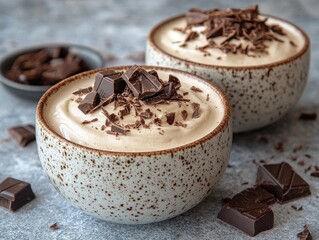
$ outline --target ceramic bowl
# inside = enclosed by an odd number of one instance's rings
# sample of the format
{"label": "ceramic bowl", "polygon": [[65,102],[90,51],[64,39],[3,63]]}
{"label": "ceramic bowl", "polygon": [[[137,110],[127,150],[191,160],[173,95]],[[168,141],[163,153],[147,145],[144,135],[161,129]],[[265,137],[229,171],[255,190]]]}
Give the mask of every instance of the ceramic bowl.
{"label": "ceramic bowl", "polygon": [[46,44],[27,47],[15,50],[2,57],[0,61],[0,83],[2,83],[6,90],[16,96],[24,99],[37,100],[41,99],[39,98],[52,86],[46,86],[28,85],[19,83],[7,78],[6,73],[11,67],[16,58],[21,55],[26,53],[35,51],[40,50],[44,48],[66,47],[73,53],[79,56],[84,60],[86,64],[89,69],[93,69],[100,68],[105,66],[105,61],[102,55],[96,51],[88,47],[76,44],[66,43],[54,43],[50,44]]}
{"label": "ceramic bowl", "polygon": [[220,66],[199,63],[182,59],[168,53],[159,47],[155,40],[155,36],[159,30],[166,24],[184,17],[184,15],[180,15],[164,21],[153,27],[148,36],[146,54],[146,64],[175,68],[193,73],[212,81],[222,88],[229,99],[232,106],[233,124],[234,132],[242,132],[257,129],[270,124],[276,121],[286,114],[297,102],[301,96],[308,78],[310,54],[310,42],[308,37],[304,31],[294,24],[282,19],[271,16],[263,15],[278,21],[297,32],[304,40],[304,44],[300,51],[291,57],[284,60],[268,64],[244,67]]}
{"label": "ceramic bowl", "polygon": [[[89,71],[69,78],[59,83],[46,92],[38,103],[36,117],[36,136],[39,156],[44,170],[55,189],[75,206],[92,215],[108,221],[127,224],[139,224],[156,222],[174,217],[188,210],[196,205],[211,193],[214,186],[223,174],[228,162],[232,143],[232,122],[228,100],[217,86],[195,75],[177,70],[158,67],[144,67],[148,70],[153,69],[173,74],[178,77],[190,78],[195,82],[202,82],[218,95],[220,106],[224,111],[222,119],[216,128],[203,137],[185,145],[178,147],[159,151],[145,152],[116,152],[93,149],[69,141],[62,137],[49,126],[46,120],[46,110],[50,105],[50,98],[59,93],[60,89],[69,84],[83,79],[94,78],[94,74],[102,69]],[[115,70],[127,70],[129,67],[111,67]]]}

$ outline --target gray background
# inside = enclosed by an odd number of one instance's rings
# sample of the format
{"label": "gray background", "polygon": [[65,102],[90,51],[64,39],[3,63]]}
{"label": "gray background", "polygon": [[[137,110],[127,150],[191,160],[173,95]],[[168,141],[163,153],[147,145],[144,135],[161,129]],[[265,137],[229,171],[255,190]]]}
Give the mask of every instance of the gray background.
{"label": "gray background", "polygon": [[[34,119],[36,103],[22,100],[10,95],[0,86],[0,180],[10,176],[30,182],[37,198],[15,213],[10,213],[0,208],[0,239],[180,239],[247,239],[247,236],[239,231],[217,221],[216,216],[221,206],[220,200],[224,197],[229,197],[248,186],[253,185],[256,175],[256,162],[263,160],[270,162],[288,161],[311,184],[312,196],[283,205],[275,204],[273,208],[275,215],[275,227],[271,230],[260,234],[254,239],[296,239],[296,234],[301,231],[304,224],[308,224],[315,240],[319,238],[319,198],[319,179],[304,173],[304,169],[310,165],[319,165],[319,131],[318,121],[303,122],[298,119],[300,113],[306,111],[319,113],[319,100],[318,65],[319,59],[318,44],[319,30],[318,26],[319,16],[319,5],[317,0],[274,0],[259,2],[262,12],[286,18],[301,26],[309,34],[312,41],[312,53],[310,78],[301,102],[280,121],[264,129],[234,136],[234,143],[229,168],[211,195],[195,208],[176,218],[156,224],[133,226],[112,224],[93,218],[73,207],[55,191],[42,171],[34,142],[24,149],[18,147],[7,137],[7,127],[24,123],[33,123]],[[256,3],[249,1],[218,1],[204,0],[196,1],[142,0],[128,1],[120,0],[64,1],[42,0],[0,0],[0,56],[16,48],[38,43],[57,42],[72,42],[90,46],[103,53],[106,57],[113,53],[119,58],[115,61],[110,61],[107,65],[118,65],[136,62],[128,55],[137,56],[144,51],[147,33],[154,24],[165,18],[182,12],[193,6],[209,8],[214,7],[243,7]],[[289,159],[293,156],[305,161],[307,165],[301,166]],[[284,152],[280,153],[274,147],[279,141],[284,143]],[[52,231],[48,227],[55,222],[60,226],[60,230]],[[304,148],[294,154],[293,149],[301,143]],[[303,207],[303,211],[298,212],[292,209],[292,205]],[[269,143],[263,143],[259,139],[264,136],[270,139]],[[310,154],[312,158],[307,158],[304,154]],[[248,185],[242,184],[248,181]]]}

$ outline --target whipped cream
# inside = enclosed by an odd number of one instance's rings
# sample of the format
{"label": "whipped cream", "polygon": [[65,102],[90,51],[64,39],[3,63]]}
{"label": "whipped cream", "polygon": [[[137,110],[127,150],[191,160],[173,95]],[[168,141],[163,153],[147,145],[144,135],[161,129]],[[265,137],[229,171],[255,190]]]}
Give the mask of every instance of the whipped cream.
{"label": "whipped cream", "polygon": [[[284,42],[274,41],[265,41],[265,44],[269,46],[267,49],[268,53],[255,53],[249,54],[255,56],[248,56],[245,54],[239,52],[235,54],[230,52],[226,53],[219,49],[213,48],[208,48],[204,50],[210,54],[206,55],[197,49],[199,47],[206,46],[208,42],[205,35],[201,33],[205,28],[204,26],[194,26],[185,33],[175,30],[178,29],[184,29],[186,26],[186,19],[182,17],[168,22],[157,29],[154,35],[154,40],[159,48],[168,53],[179,58],[198,63],[211,65],[224,66],[253,66],[274,63],[288,58],[299,52],[304,44],[304,39],[300,31],[293,26],[285,22],[272,18],[268,18],[267,23],[269,25],[279,25],[283,30],[286,35],[284,36],[274,33],[277,38],[282,40]],[[199,33],[199,37],[191,41],[187,42],[186,46],[181,46],[190,31],[195,31]],[[230,42],[237,44],[241,43],[244,48],[249,43],[245,40],[233,40]],[[226,37],[218,37],[213,40],[218,44],[223,41]],[[264,19],[265,17],[260,16],[260,19]]]}
{"label": "whipped cream", "polygon": [[[162,122],[161,126],[152,123],[149,128],[130,129],[130,132],[124,136],[118,136],[107,134],[106,129],[102,130],[101,126],[105,124],[106,118],[101,109],[89,114],[85,114],[78,109],[78,103],[74,102],[77,96],[71,94],[75,91],[81,88],[85,88],[94,84],[94,74],[82,78],[62,87],[50,97],[44,111],[45,120],[58,134],[71,141],[81,145],[97,149],[119,152],[144,152],[168,149],[184,145],[200,139],[216,128],[222,120],[225,113],[221,97],[208,85],[202,82],[189,78],[182,74],[176,73],[172,73],[181,81],[181,87],[177,92],[181,94],[188,92],[183,98],[190,99],[190,102],[170,102],[169,104],[147,105],[142,102],[142,109],[145,110],[149,108]],[[166,113],[175,112],[175,122],[186,124],[185,126],[169,125],[166,120]],[[120,122],[124,124],[134,124],[139,117],[135,116],[133,109],[130,115],[124,117]],[[192,118],[193,109],[191,105],[192,101],[200,104],[200,118]],[[114,101],[103,108],[110,114],[119,112],[114,110]],[[160,78],[166,81],[169,74],[163,71],[157,71]],[[188,111],[188,116],[184,122],[181,112],[184,110]],[[203,92],[195,92],[190,89],[193,86],[200,88]],[[89,121],[97,117],[97,121],[87,124],[83,124],[84,121]],[[148,123],[147,118],[144,122]]]}

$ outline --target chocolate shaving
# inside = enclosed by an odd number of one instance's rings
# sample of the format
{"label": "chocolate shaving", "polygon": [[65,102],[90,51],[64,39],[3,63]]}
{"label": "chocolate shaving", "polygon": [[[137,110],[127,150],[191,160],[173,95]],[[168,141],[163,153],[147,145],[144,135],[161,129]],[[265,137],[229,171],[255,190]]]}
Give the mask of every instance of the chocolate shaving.
{"label": "chocolate shaving", "polygon": [[182,110],[181,114],[184,121],[187,119],[188,113],[186,110]]}
{"label": "chocolate shaving", "polygon": [[193,112],[192,117],[193,118],[199,118],[200,116],[200,104],[196,103],[192,103]]}
{"label": "chocolate shaving", "polygon": [[187,36],[185,40],[185,42],[191,41],[197,39],[199,36],[198,32],[193,31],[191,32],[187,35]]}
{"label": "chocolate shaving", "polygon": [[87,94],[91,92],[93,88],[91,86],[86,88],[80,89],[72,93],[74,95],[81,95],[79,96]]}
{"label": "chocolate shaving", "polygon": [[111,127],[111,131],[117,133],[121,135],[126,135],[126,134],[128,130],[124,130],[126,129],[119,127],[121,126],[115,125],[113,124]]}
{"label": "chocolate shaving", "polygon": [[201,89],[194,86],[193,85],[190,89],[194,92],[203,92]]}
{"label": "chocolate shaving", "polygon": [[170,125],[172,125],[174,123],[175,119],[175,112],[170,112],[172,113],[168,113],[164,116],[166,116],[167,123]]}
{"label": "chocolate shaving", "polygon": [[120,115],[120,118],[123,119],[123,117],[130,114],[130,109],[131,109],[129,104],[128,104],[123,107],[125,108],[119,111]]}
{"label": "chocolate shaving", "polygon": [[150,119],[153,115],[153,113],[149,110],[151,109],[146,109],[145,111],[140,113],[140,117],[144,119]]}
{"label": "chocolate shaving", "polygon": [[[275,35],[286,35],[281,27],[277,25],[270,25],[266,24],[268,19],[260,19],[258,5],[257,5],[242,9],[215,9],[209,10],[191,9],[186,14],[187,25],[186,29],[190,29],[194,26],[200,25],[205,26],[205,30],[203,32],[208,40],[220,37],[224,38],[219,45],[212,41],[207,41],[209,42],[208,46],[199,47],[198,50],[204,52],[204,57],[211,54],[205,51],[206,47],[217,48],[225,52],[231,52],[235,54],[239,51],[250,56],[255,56],[247,54],[249,51],[256,52],[267,53],[268,46],[262,42],[269,41],[277,41],[282,42],[282,40]],[[233,44],[230,42],[234,39],[244,39],[250,42],[245,47],[240,44]],[[185,39],[187,39],[193,35],[194,35],[192,30]]]}
{"label": "chocolate shaving", "polygon": [[98,121],[98,118],[94,118],[94,119],[89,120],[85,120],[81,123],[84,124],[90,124],[90,123]]}

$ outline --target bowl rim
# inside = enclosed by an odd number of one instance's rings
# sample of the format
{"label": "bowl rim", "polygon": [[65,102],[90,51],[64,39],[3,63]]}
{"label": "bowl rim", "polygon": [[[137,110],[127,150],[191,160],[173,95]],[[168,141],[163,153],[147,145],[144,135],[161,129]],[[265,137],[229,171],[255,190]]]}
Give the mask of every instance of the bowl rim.
{"label": "bowl rim", "polygon": [[14,50],[7,53],[0,58],[0,83],[2,83],[13,88],[26,91],[40,92],[48,90],[53,85],[47,85],[43,86],[33,85],[22,84],[14,81],[8,78],[2,70],[2,67],[5,61],[9,58],[23,54],[29,52],[34,51],[45,48],[62,47],[67,47],[71,48],[74,47],[81,50],[87,50],[96,55],[99,59],[100,64],[99,64],[98,68],[105,66],[105,60],[101,53],[100,53],[96,50],[90,47],[83,45],[75,43],[57,42],[53,42],[55,43],[45,43],[36,45],[32,45],[19,48],[15,49]]}
{"label": "bowl rim", "polygon": [[132,65],[128,65],[124,66],[120,66],[101,68],[88,71],[72,76],[58,83],[49,89],[41,98],[38,103],[36,110],[36,116],[37,124],[52,136],[60,141],[64,143],[81,149],[85,151],[90,151],[99,155],[104,154],[108,154],[118,156],[130,157],[143,156],[152,156],[168,154],[172,154],[179,151],[188,149],[201,144],[212,138],[217,135],[225,129],[231,122],[231,107],[227,97],[219,87],[215,84],[205,79],[194,74],[179,70],[171,68],[162,67],[156,66],[152,66],[138,65],[148,70],[153,70],[151,69],[172,73],[178,73],[188,77],[193,78],[202,82],[208,86],[217,93],[221,101],[221,104],[224,109],[224,115],[220,123],[212,130],[204,136],[190,143],[184,144],[184,145],[168,149],[152,151],[142,152],[119,152],[115,151],[101,150],[81,145],[68,140],[53,130],[46,121],[43,115],[44,107],[46,104],[49,97],[53,94],[59,90],[59,88],[71,82],[75,81],[79,78],[82,78],[93,74],[100,71],[113,70],[123,70],[128,69]]}
{"label": "bowl rim", "polygon": [[239,71],[241,70],[266,69],[275,67],[286,64],[297,59],[305,53],[307,52],[310,47],[310,39],[306,32],[298,26],[292,22],[288,20],[277,17],[267,14],[259,14],[262,16],[279,21],[281,21],[287,24],[292,26],[298,30],[304,39],[305,41],[302,47],[298,52],[291,56],[282,60],[270,63],[257,65],[241,66],[231,66],[219,65],[207,64],[196,62],[190,60],[186,60],[171,54],[160,48],[155,41],[154,36],[158,29],[170,22],[185,17],[185,13],[176,15],[163,20],[152,27],[148,35],[147,39],[147,43],[149,44],[159,52],[172,58],[190,65],[194,65],[200,67],[212,69],[216,69],[235,70]]}

